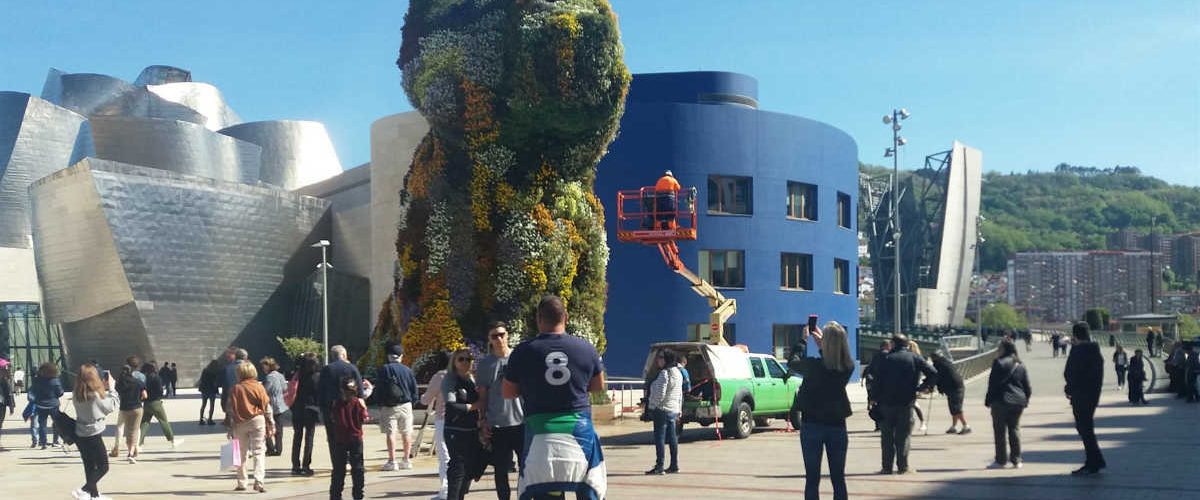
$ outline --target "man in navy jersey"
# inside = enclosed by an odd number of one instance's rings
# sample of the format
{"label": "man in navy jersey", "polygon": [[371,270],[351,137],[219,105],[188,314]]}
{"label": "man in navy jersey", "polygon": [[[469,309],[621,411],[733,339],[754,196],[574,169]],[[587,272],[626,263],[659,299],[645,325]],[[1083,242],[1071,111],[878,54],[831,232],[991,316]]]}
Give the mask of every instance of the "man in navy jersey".
{"label": "man in navy jersey", "polygon": [[591,421],[589,392],[605,391],[602,362],[595,348],[584,339],[566,334],[567,313],[561,298],[554,296],[545,296],[537,307],[538,336],[521,344],[511,353],[502,388],[505,399],[522,398],[525,415],[525,466],[521,469],[518,487],[521,498],[546,498],[552,494],[573,490],[579,499],[602,499],[606,492],[606,471],[599,441]]}

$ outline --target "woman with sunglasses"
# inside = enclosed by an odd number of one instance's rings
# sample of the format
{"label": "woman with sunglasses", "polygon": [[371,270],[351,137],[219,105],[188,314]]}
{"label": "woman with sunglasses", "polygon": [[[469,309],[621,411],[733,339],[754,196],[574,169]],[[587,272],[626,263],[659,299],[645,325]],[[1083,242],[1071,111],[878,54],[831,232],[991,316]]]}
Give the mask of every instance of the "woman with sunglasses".
{"label": "woman with sunglasses", "polygon": [[478,477],[474,463],[481,453],[478,435],[478,395],[475,382],[472,375],[472,366],[474,359],[470,351],[466,349],[461,349],[452,353],[441,388],[445,406],[444,435],[450,458],[447,471],[448,489],[447,500],[462,500],[468,492],[471,480]]}

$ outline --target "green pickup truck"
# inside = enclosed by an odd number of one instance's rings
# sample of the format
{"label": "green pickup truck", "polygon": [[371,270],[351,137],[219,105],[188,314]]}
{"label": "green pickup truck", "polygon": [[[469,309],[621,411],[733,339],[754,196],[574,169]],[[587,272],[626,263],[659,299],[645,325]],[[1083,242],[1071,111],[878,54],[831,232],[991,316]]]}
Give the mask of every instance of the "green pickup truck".
{"label": "green pickup truck", "polygon": [[765,425],[768,418],[788,418],[795,395],[801,383],[800,377],[794,375],[771,355],[748,353],[739,347],[719,346],[694,342],[671,342],[652,344],[644,370],[647,387],[659,375],[654,360],[659,350],[670,349],[686,360],[692,388],[685,396],[680,423],[695,422],[707,427],[719,421],[723,424],[725,435],[740,438],[748,438],[756,425]]}

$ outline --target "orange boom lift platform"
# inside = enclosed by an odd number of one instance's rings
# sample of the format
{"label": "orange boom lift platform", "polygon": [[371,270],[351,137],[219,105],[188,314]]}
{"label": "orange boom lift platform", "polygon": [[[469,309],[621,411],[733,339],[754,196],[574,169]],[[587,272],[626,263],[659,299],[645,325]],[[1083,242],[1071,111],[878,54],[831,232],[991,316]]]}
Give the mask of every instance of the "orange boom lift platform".
{"label": "orange boom lift platform", "polygon": [[708,282],[689,270],[680,258],[677,240],[697,240],[696,188],[692,187],[675,190],[659,190],[653,187],[643,187],[635,190],[623,190],[617,192],[617,236],[619,241],[623,242],[657,246],[664,261],[669,269],[685,279],[695,293],[707,299],[711,309],[709,343],[717,345],[729,345],[723,335],[723,324],[737,312],[736,300],[724,296]]}

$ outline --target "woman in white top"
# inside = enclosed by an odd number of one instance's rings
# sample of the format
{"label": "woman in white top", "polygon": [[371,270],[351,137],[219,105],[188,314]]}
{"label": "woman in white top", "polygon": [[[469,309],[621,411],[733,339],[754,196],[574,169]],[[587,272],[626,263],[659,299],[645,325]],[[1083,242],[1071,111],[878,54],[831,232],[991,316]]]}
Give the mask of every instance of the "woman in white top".
{"label": "woman in white top", "polygon": [[[664,349],[657,354],[655,362],[660,371],[650,388],[647,408],[653,415],[656,458],[655,466],[646,472],[647,475],[659,475],[678,472],[678,444],[677,425],[682,409],[682,376],[679,370],[676,352]],[[664,444],[670,444],[670,466],[663,470]]]}
{"label": "woman in white top", "polygon": [[[449,451],[444,439],[445,405],[440,388],[446,375],[446,370],[440,370],[433,375],[429,382],[426,390],[420,398],[420,403],[427,406],[426,412],[433,411],[435,428],[434,441],[434,448],[438,462],[438,470],[440,481],[439,493],[430,500],[445,500],[448,495],[448,487],[447,474],[449,458]],[[445,353],[439,353],[432,362],[436,366],[443,366],[449,362]]]}
{"label": "woman in white top", "polygon": [[1126,352],[1122,346],[1119,343],[1116,347],[1112,360],[1116,371],[1118,384],[1117,390],[1120,390],[1124,388],[1129,362]]}
{"label": "woman in white top", "polygon": [[120,406],[117,394],[112,388],[112,378],[101,380],[96,367],[90,364],[84,364],[80,368],[73,394],[73,403],[76,415],[76,444],[84,466],[86,482],[84,486],[74,492],[75,498],[82,500],[107,498],[100,495],[98,491],[98,482],[108,471],[108,454],[102,436],[105,429],[105,418]]}

